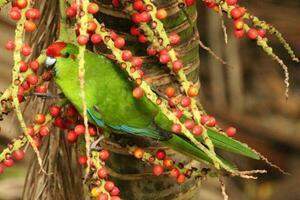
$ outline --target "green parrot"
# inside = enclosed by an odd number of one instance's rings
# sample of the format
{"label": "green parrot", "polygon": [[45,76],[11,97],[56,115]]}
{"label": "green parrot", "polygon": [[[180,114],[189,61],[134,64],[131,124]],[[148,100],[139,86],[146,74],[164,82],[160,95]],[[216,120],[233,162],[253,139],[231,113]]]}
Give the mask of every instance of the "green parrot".
{"label": "green parrot", "polygon": [[[170,132],[172,123],[160,110],[157,105],[153,103],[144,96],[139,99],[134,98],[132,94],[134,83],[128,81],[128,77],[125,71],[120,68],[117,63],[104,56],[96,54],[86,49],[85,56],[85,91],[88,117],[89,122],[98,126],[108,128],[118,133],[130,134],[142,137],[147,137],[157,141],[163,145],[196,160],[208,163],[212,163],[212,161],[206,154],[193,144],[184,136]],[[55,74],[55,81],[66,97],[76,108],[82,115],[82,100],[80,94],[80,82],[78,76],[78,71],[79,65],[76,57],[79,51],[77,46],[72,44],[66,44],[62,42],[58,42],[49,46],[46,53],[50,60],[55,60],[54,68]],[[260,156],[245,144],[219,133],[213,129],[207,127],[207,132],[215,147],[231,152],[255,159],[260,159]],[[217,156],[227,165],[235,169],[235,165],[221,157]],[[201,135],[196,139],[203,142]]]}

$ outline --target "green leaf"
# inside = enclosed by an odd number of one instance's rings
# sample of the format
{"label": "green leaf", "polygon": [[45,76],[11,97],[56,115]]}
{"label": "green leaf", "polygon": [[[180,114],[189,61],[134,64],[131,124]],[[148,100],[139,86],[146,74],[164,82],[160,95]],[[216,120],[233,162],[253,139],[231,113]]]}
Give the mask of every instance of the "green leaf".
{"label": "green leaf", "polygon": [[[260,156],[252,149],[247,145],[234,139],[222,134],[221,134],[214,130],[210,128],[207,128],[207,132],[209,137],[212,141],[215,147],[234,153],[238,154],[258,160],[260,159]],[[200,136],[196,138],[198,140],[202,142],[203,142],[203,137]]]}
{"label": "green leaf", "polygon": [[[161,143],[162,143],[168,147],[185,155],[189,157],[198,161],[203,162],[203,161],[207,163],[213,164],[212,160],[201,150],[199,148],[192,144],[184,138],[176,135],[174,134],[170,140],[165,141],[161,141]],[[229,161],[217,155],[218,158],[226,165],[232,169],[236,169],[236,165]]]}

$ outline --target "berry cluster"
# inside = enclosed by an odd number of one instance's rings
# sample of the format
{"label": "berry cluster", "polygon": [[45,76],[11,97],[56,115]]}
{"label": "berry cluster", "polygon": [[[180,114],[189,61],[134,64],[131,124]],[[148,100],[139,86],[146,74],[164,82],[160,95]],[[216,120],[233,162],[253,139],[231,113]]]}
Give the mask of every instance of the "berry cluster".
{"label": "berry cluster", "polygon": [[153,154],[147,152],[146,153],[144,149],[135,147],[130,147],[129,150],[130,152],[134,157],[150,164],[153,166],[152,172],[154,176],[160,176],[168,174],[169,176],[174,177],[177,183],[179,184],[183,184],[186,180],[187,178],[196,177],[201,177],[207,175],[203,171],[193,167],[189,168],[185,168],[185,167],[182,163],[178,163],[178,164],[172,159],[167,157],[167,154],[165,150],[161,149],[158,150]]}

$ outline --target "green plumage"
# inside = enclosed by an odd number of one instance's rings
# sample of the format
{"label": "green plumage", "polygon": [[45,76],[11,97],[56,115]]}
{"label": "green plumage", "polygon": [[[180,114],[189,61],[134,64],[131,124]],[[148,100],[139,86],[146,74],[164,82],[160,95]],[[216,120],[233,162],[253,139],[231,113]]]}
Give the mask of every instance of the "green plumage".
{"label": "green plumage", "polygon": [[[144,96],[140,99],[135,99],[132,94],[134,84],[128,80],[127,75],[116,63],[101,55],[95,54],[87,50],[85,53],[85,93],[90,122],[102,126],[103,122],[109,128],[115,129],[115,131],[149,137],[157,140],[161,140],[162,144],[174,149],[195,159],[211,162],[211,160],[200,150],[187,139],[184,137],[169,133],[170,127],[172,123],[160,112],[159,108]],[[79,49],[74,45],[68,44],[66,48],[61,51],[62,55],[75,55],[74,59],[70,56],[57,58],[57,62],[55,68],[56,73],[55,78],[56,82],[59,86],[65,95],[74,105],[81,114],[82,112],[82,102],[80,94],[80,82],[78,76],[78,60],[75,59]],[[256,159],[260,159],[257,154],[245,145],[235,140],[222,135],[211,129],[208,132],[215,146],[236,153]],[[203,137],[199,137],[198,140],[201,141]]]}

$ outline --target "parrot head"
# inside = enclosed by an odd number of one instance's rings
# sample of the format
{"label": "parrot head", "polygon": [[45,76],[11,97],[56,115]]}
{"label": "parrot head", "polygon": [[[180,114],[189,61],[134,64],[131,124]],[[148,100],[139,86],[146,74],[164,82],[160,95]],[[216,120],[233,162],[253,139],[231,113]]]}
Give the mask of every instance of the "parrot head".
{"label": "parrot head", "polygon": [[46,51],[47,58],[46,61],[46,65],[48,68],[53,67],[56,62],[56,59],[61,57],[62,58],[70,58],[75,59],[77,54],[78,54],[78,47],[72,44],[68,44],[64,42],[55,42],[49,46]]}

